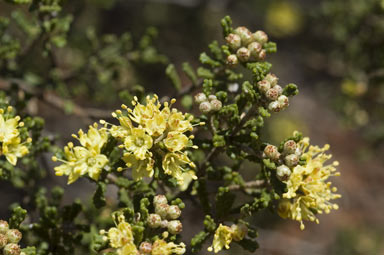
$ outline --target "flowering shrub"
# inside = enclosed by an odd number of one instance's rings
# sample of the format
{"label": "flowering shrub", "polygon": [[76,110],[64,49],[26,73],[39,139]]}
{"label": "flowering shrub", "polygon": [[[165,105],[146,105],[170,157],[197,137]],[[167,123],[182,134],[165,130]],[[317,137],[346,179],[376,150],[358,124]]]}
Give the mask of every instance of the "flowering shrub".
{"label": "flowering shrub", "polygon": [[[0,45],[0,66],[6,89],[0,95],[0,177],[26,193],[25,199],[12,207],[12,215],[8,222],[0,220],[0,247],[4,254],[77,254],[162,255],[197,253],[202,249],[216,254],[236,244],[251,252],[257,249],[257,229],[251,222],[252,217],[267,207],[283,218],[300,221],[300,229],[304,230],[304,221],[320,222],[316,215],[339,208],[333,200],[341,197],[329,181],[330,176],[337,176],[337,162],[325,163],[332,157],[324,153],[330,148],[309,145],[309,139],[296,131],[275,147],[261,136],[264,124],[270,116],[286,109],[298,90],[295,84],[281,85],[277,76],[271,73],[272,65],[266,61],[268,55],[276,52],[276,44],[270,41],[267,34],[260,30],[252,32],[246,27],[233,28],[231,19],[227,16],[221,21],[224,37],[222,43],[215,41],[209,45],[209,53],[203,52],[199,58],[201,65],[196,69],[186,62],[182,68],[192,85],[184,86],[174,65],[170,63],[165,71],[176,90],[163,97],[144,91],[144,87],[121,91],[123,102],[121,109],[104,116],[100,111],[88,111],[73,103],[68,106],[55,94],[54,101],[44,93],[38,94],[30,93],[30,80],[20,75],[25,71],[19,63],[23,56],[21,40],[13,38],[0,28],[0,39],[9,43]],[[14,4],[27,4],[38,23],[29,27],[29,40],[43,41],[45,55],[52,58],[57,48],[65,48],[72,18],[61,13],[61,1],[23,1],[9,0]],[[71,108],[69,112],[98,121],[89,126],[87,131],[80,130],[63,149],[56,145],[56,139],[43,133],[44,121],[26,111],[26,101],[40,99],[63,110]],[[57,186],[49,190],[39,187],[46,175],[53,172],[58,176],[68,176],[68,191],[74,182],[85,179],[92,183],[95,190],[90,204],[76,200],[71,203],[63,199],[64,189]],[[124,38],[109,40],[126,58],[115,52],[116,61],[128,65],[132,53],[144,62],[150,52],[152,62],[166,62],[165,57],[158,53],[149,42],[152,38],[147,36],[146,43],[136,50],[122,46]],[[195,205],[205,216],[195,223],[202,229],[189,240],[181,239],[186,230],[185,219],[194,215],[182,215],[183,208]],[[57,86],[64,85],[68,78],[60,76],[60,67],[56,66],[47,77],[41,76],[41,87],[51,82]],[[246,162],[254,167],[253,178],[245,178],[240,170]],[[107,187],[115,187],[107,192],[117,192],[117,199],[106,199]],[[94,62],[87,71],[89,75],[102,66]],[[41,161],[47,153],[53,154],[51,163]],[[84,70],[80,69],[71,79],[81,78]],[[12,24],[12,19],[1,22],[4,28]],[[114,84],[119,82],[105,74],[105,79]],[[22,245],[30,246],[21,249],[19,244],[23,232]],[[14,105],[20,117],[15,115],[15,110],[9,105]],[[19,13],[12,16],[18,22]]]}

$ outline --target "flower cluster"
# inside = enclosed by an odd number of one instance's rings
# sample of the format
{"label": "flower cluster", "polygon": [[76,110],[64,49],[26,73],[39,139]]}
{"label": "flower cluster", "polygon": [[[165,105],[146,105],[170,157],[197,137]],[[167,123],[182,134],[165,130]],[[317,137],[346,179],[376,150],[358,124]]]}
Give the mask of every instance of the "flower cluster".
{"label": "flower cluster", "polygon": [[21,249],[18,243],[19,243],[22,238],[22,235],[20,231],[16,229],[9,229],[8,221],[0,220],[0,252],[1,250],[3,255],[22,255]]}
{"label": "flower cluster", "polygon": [[273,112],[278,112],[282,110],[283,110],[289,106],[289,100],[287,96],[283,95],[282,96],[283,89],[279,84],[278,86],[278,81],[279,79],[273,74],[270,73],[265,76],[265,78],[257,83],[257,87],[260,92],[268,102],[267,105],[269,110]]}
{"label": "flower cluster", "polygon": [[215,95],[209,95],[208,97],[203,93],[199,93],[195,95],[195,101],[198,105],[199,103],[199,109],[202,113],[206,113],[219,111],[222,107],[222,103],[220,100],[219,101]]}
{"label": "flower cluster", "polygon": [[[144,242],[140,243],[139,247],[137,248],[134,242],[134,236],[131,225],[125,221],[125,217],[121,214],[118,218],[118,223],[116,223],[116,227],[110,228],[107,233],[104,230],[100,231],[102,235],[106,234],[105,239],[109,241],[111,247],[116,249],[118,255],[161,255],[184,254],[186,250],[184,243],[176,244],[173,242],[168,242],[163,239],[159,239],[153,242]],[[168,236],[165,232],[164,237]]]}
{"label": "flower cluster", "polygon": [[120,110],[114,111],[113,116],[119,120],[120,126],[113,125],[110,129],[111,135],[123,143],[119,146],[125,150],[123,158],[127,167],[132,168],[132,175],[135,180],[139,180],[145,177],[152,177],[154,172],[155,154],[159,155],[162,159],[162,166],[164,173],[175,178],[179,185],[183,185],[186,172],[196,179],[195,173],[187,170],[195,169],[195,164],[190,160],[185,150],[188,148],[198,148],[192,144],[193,135],[189,136],[185,135],[186,132],[192,131],[193,127],[191,123],[193,116],[182,113],[171,107],[176,100],[172,99],[170,105],[167,101],[162,105],[155,94],[152,98],[148,96],[146,99],[146,105],[140,104],[135,96],[133,103],[133,110],[124,105],[121,107],[128,112],[125,114]]}
{"label": "flower cluster", "polygon": [[32,139],[29,137],[22,142],[22,138],[21,137],[19,128],[24,126],[24,123],[20,121],[20,117],[18,116],[12,117],[13,108],[10,106],[5,110],[0,108],[0,156],[4,155],[10,164],[16,165],[17,159],[29,153],[29,151],[26,145],[27,143],[31,143]]}
{"label": "flower cluster", "polygon": [[[314,221],[319,224],[319,220],[315,217],[317,213],[329,213],[331,209],[338,209],[338,205],[330,201],[341,197],[341,195],[333,193],[337,191],[336,187],[331,187],[332,182],[327,182],[328,178],[332,176],[338,176],[340,173],[336,171],[337,161],[327,165],[324,163],[332,157],[324,152],[329,149],[329,145],[325,145],[323,148],[309,145],[309,138],[304,138],[296,144],[292,140],[284,143],[284,151],[290,154],[285,157],[286,165],[279,166],[277,169],[277,176],[281,171],[280,175],[285,176],[281,179],[287,186],[287,192],[283,194],[283,198],[278,205],[278,213],[283,218],[289,218],[295,220],[300,221],[300,227],[303,231],[304,227],[303,220]],[[302,153],[299,157],[303,163],[297,164],[296,157],[298,153]]]}
{"label": "flower cluster", "polygon": [[86,134],[81,129],[78,133],[78,135],[72,135],[80,142],[81,146],[75,146],[71,141],[64,148],[64,159],[60,159],[55,156],[51,158],[54,161],[61,161],[63,164],[54,168],[56,175],[60,176],[64,175],[68,175],[68,184],[75,182],[79,177],[86,174],[94,180],[98,180],[100,174],[102,170],[108,163],[108,158],[103,154],[101,152],[102,147],[106,144],[108,137],[108,133],[105,127],[98,129],[98,125],[96,123],[88,127],[90,128]]}
{"label": "flower cluster", "polygon": [[235,54],[230,54],[227,58],[227,64],[231,66],[236,66],[239,62],[245,63],[251,61],[257,61],[264,60],[266,56],[266,50],[262,47],[268,41],[268,37],[266,33],[260,30],[253,33],[246,27],[238,27],[231,33],[225,38],[228,45],[230,49]]}
{"label": "flower cluster", "polygon": [[230,248],[229,244],[233,241],[231,240],[237,241],[241,241],[246,235],[248,231],[248,227],[245,224],[241,223],[237,223],[239,224],[234,224],[230,227],[220,224],[218,228],[216,229],[212,245],[208,249],[208,251],[216,253],[220,252],[223,248],[228,249]]}
{"label": "flower cluster", "polygon": [[153,204],[155,208],[155,213],[150,214],[147,221],[150,228],[167,228],[168,232],[172,234],[179,234],[182,230],[182,223],[177,219],[180,217],[181,213],[179,206],[175,205],[169,205],[167,199],[164,195],[158,195],[154,197]]}

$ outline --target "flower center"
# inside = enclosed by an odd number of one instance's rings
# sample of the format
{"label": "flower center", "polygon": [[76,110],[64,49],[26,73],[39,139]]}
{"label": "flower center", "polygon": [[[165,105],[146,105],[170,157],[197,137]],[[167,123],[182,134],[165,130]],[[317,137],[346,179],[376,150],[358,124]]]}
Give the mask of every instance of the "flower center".
{"label": "flower center", "polygon": [[94,166],[96,164],[96,160],[93,158],[88,158],[87,161],[87,165],[90,166]]}
{"label": "flower center", "polygon": [[136,146],[140,147],[144,145],[145,142],[143,138],[139,137],[141,138],[136,138],[135,142]]}

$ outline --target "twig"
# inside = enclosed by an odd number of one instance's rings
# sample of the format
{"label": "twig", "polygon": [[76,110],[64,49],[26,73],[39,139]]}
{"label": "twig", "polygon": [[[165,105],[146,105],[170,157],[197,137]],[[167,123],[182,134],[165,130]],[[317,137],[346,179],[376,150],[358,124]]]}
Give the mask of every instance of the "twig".
{"label": "twig", "polygon": [[255,180],[253,181],[247,182],[243,185],[236,185],[236,184],[228,186],[229,190],[233,191],[242,189],[257,188],[263,187],[265,185],[265,181],[263,180]]}

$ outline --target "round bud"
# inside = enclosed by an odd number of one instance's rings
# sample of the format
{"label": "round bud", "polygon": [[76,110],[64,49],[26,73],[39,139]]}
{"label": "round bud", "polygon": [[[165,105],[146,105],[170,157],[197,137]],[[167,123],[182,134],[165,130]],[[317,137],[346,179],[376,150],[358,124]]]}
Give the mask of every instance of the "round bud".
{"label": "round bud", "polygon": [[278,101],[282,108],[283,109],[284,109],[289,106],[289,100],[287,96],[283,95],[282,95],[278,97]]}
{"label": "round bud", "polygon": [[17,244],[11,243],[9,244],[8,244],[4,247],[3,252],[4,255],[20,255],[21,251],[20,246]]}
{"label": "round bud", "polygon": [[268,105],[268,109],[273,112],[278,112],[282,110],[282,106],[280,105],[278,101],[273,101]]}
{"label": "round bud", "polygon": [[266,57],[266,52],[264,49],[260,51],[258,56],[258,60],[264,60]]}
{"label": "round bud", "polygon": [[8,230],[6,234],[8,239],[8,242],[13,243],[18,243],[22,238],[22,234],[19,230],[15,229],[11,229],[9,230]]}
{"label": "round bud", "polygon": [[257,84],[258,89],[263,93],[265,93],[271,88],[271,84],[266,80],[261,80],[263,81],[259,81]]}
{"label": "round bud", "polygon": [[[161,204],[168,204],[168,201],[165,195],[156,195],[153,200],[153,203],[155,206]],[[205,96],[204,93],[203,95]]]}
{"label": "round bud", "polygon": [[288,180],[290,175],[291,175],[291,170],[285,165],[282,165],[278,166],[276,170],[276,174],[277,178],[281,181],[286,181]]}
{"label": "round bud", "polygon": [[291,155],[287,155],[285,158],[285,162],[288,167],[293,167],[297,165],[299,160],[299,157],[295,154],[289,154]]}
{"label": "round bud", "polygon": [[279,154],[277,147],[273,145],[267,145],[264,150],[264,153],[266,156],[268,158],[275,161],[276,160],[278,160],[280,156],[280,152]]}
{"label": "round bud", "polygon": [[213,99],[210,103],[213,111],[219,111],[222,107],[222,105],[221,101],[220,101],[216,99],[214,101]]}
{"label": "round bud", "polygon": [[242,47],[237,50],[237,55],[238,59],[242,62],[247,62],[249,60],[250,56],[250,52],[247,48],[243,47]]}
{"label": "round bud", "polygon": [[0,234],[4,234],[8,231],[9,227],[9,225],[7,221],[1,220],[0,221]]}
{"label": "round bud", "polygon": [[171,234],[177,234],[181,232],[182,230],[182,223],[178,220],[171,220],[173,221],[169,221],[167,226],[168,230]]}
{"label": "round bud", "polygon": [[[207,99],[207,98],[205,94],[203,93],[199,93],[197,94],[196,94],[194,98],[196,103],[200,104],[201,103],[208,100]],[[160,195],[158,196],[162,196],[166,197],[164,195]]]}
{"label": "round bud", "polygon": [[252,57],[257,58],[259,57],[259,53],[262,49],[262,47],[260,43],[256,42],[253,42],[248,45],[248,50],[249,50]]}
{"label": "round bud", "polygon": [[239,84],[237,83],[232,83],[228,85],[228,91],[232,93],[236,93],[239,89]]}
{"label": "round bud", "polygon": [[226,63],[230,66],[236,66],[239,62],[239,61],[236,55],[234,54],[232,54],[228,56],[227,59]]}
{"label": "round bud", "polygon": [[0,234],[0,249],[4,248],[8,242],[8,237],[7,239],[6,235],[2,234]]}
{"label": "round bud", "polygon": [[296,151],[297,146],[296,142],[292,140],[289,140],[285,142],[284,145],[283,149],[284,153],[289,154],[295,153]]}
{"label": "round bud", "polygon": [[252,39],[255,41],[260,42],[258,43],[263,44],[267,42],[268,40],[268,35],[263,31],[260,30],[256,31],[256,32],[252,34]]}
{"label": "round bud", "polygon": [[214,95],[209,95],[208,97],[209,101],[215,100],[218,98]]}
{"label": "round bud", "polygon": [[240,36],[242,45],[248,45],[251,41],[252,43],[252,34],[249,30],[249,29],[243,26],[239,27],[234,30],[234,33]]}
{"label": "round bud", "polygon": [[162,219],[160,215],[156,214],[149,214],[147,221],[147,222],[149,226],[149,227],[153,228],[157,228],[161,226],[161,223]]}
{"label": "round bud", "polygon": [[281,86],[280,85],[276,85],[272,87],[274,88],[273,89],[277,90],[278,92],[279,97],[281,95],[282,95],[283,90]]}
{"label": "round bud", "polygon": [[167,215],[167,213],[169,206],[168,204],[158,204],[160,205],[156,205],[155,209],[155,213],[159,215],[163,219],[165,219]]}
{"label": "round bud", "polygon": [[180,217],[181,213],[181,211],[179,207],[175,205],[170,205],[172,206],[169,206],[167,214],[167,218],[173,220],[174,220]]}
{"label": "round bud", "polygon": [[199,106],[199,110],[203,113],[208,113],[212,110],[212,106],[211,106],[210,102],[206,101],[204,102],[202,102]]}
{"label": "round bud", "polygon": [[267,91],[265,94],[266,98],[272,101],[274,101],[278,99],[279,95],[278,89],[277,91],[275,88],[272,88],[268,90]]}
{"label": "round bud", "polygon": [[241,37],[237,34],[230,33],[225,39],[228,45],[232,50],[236,50],[241,47]]}
{"label": "round bud", "polygon": [[167,228],[168,224],[168,220],[162,220],[160,226],[162,228]]}
{"label": "round bud", "polygon": [[270,82],[270,83],[272,87],[276,85],[277,85],[279,79],[278,79],[276,75],[270,73],[266,75],[264,79]]}
{"label": "round bud", "polygon": [[142,242],[139,247],[139,250],[141,254],[151,254],[152,252],[152,244],[148,242]]}

